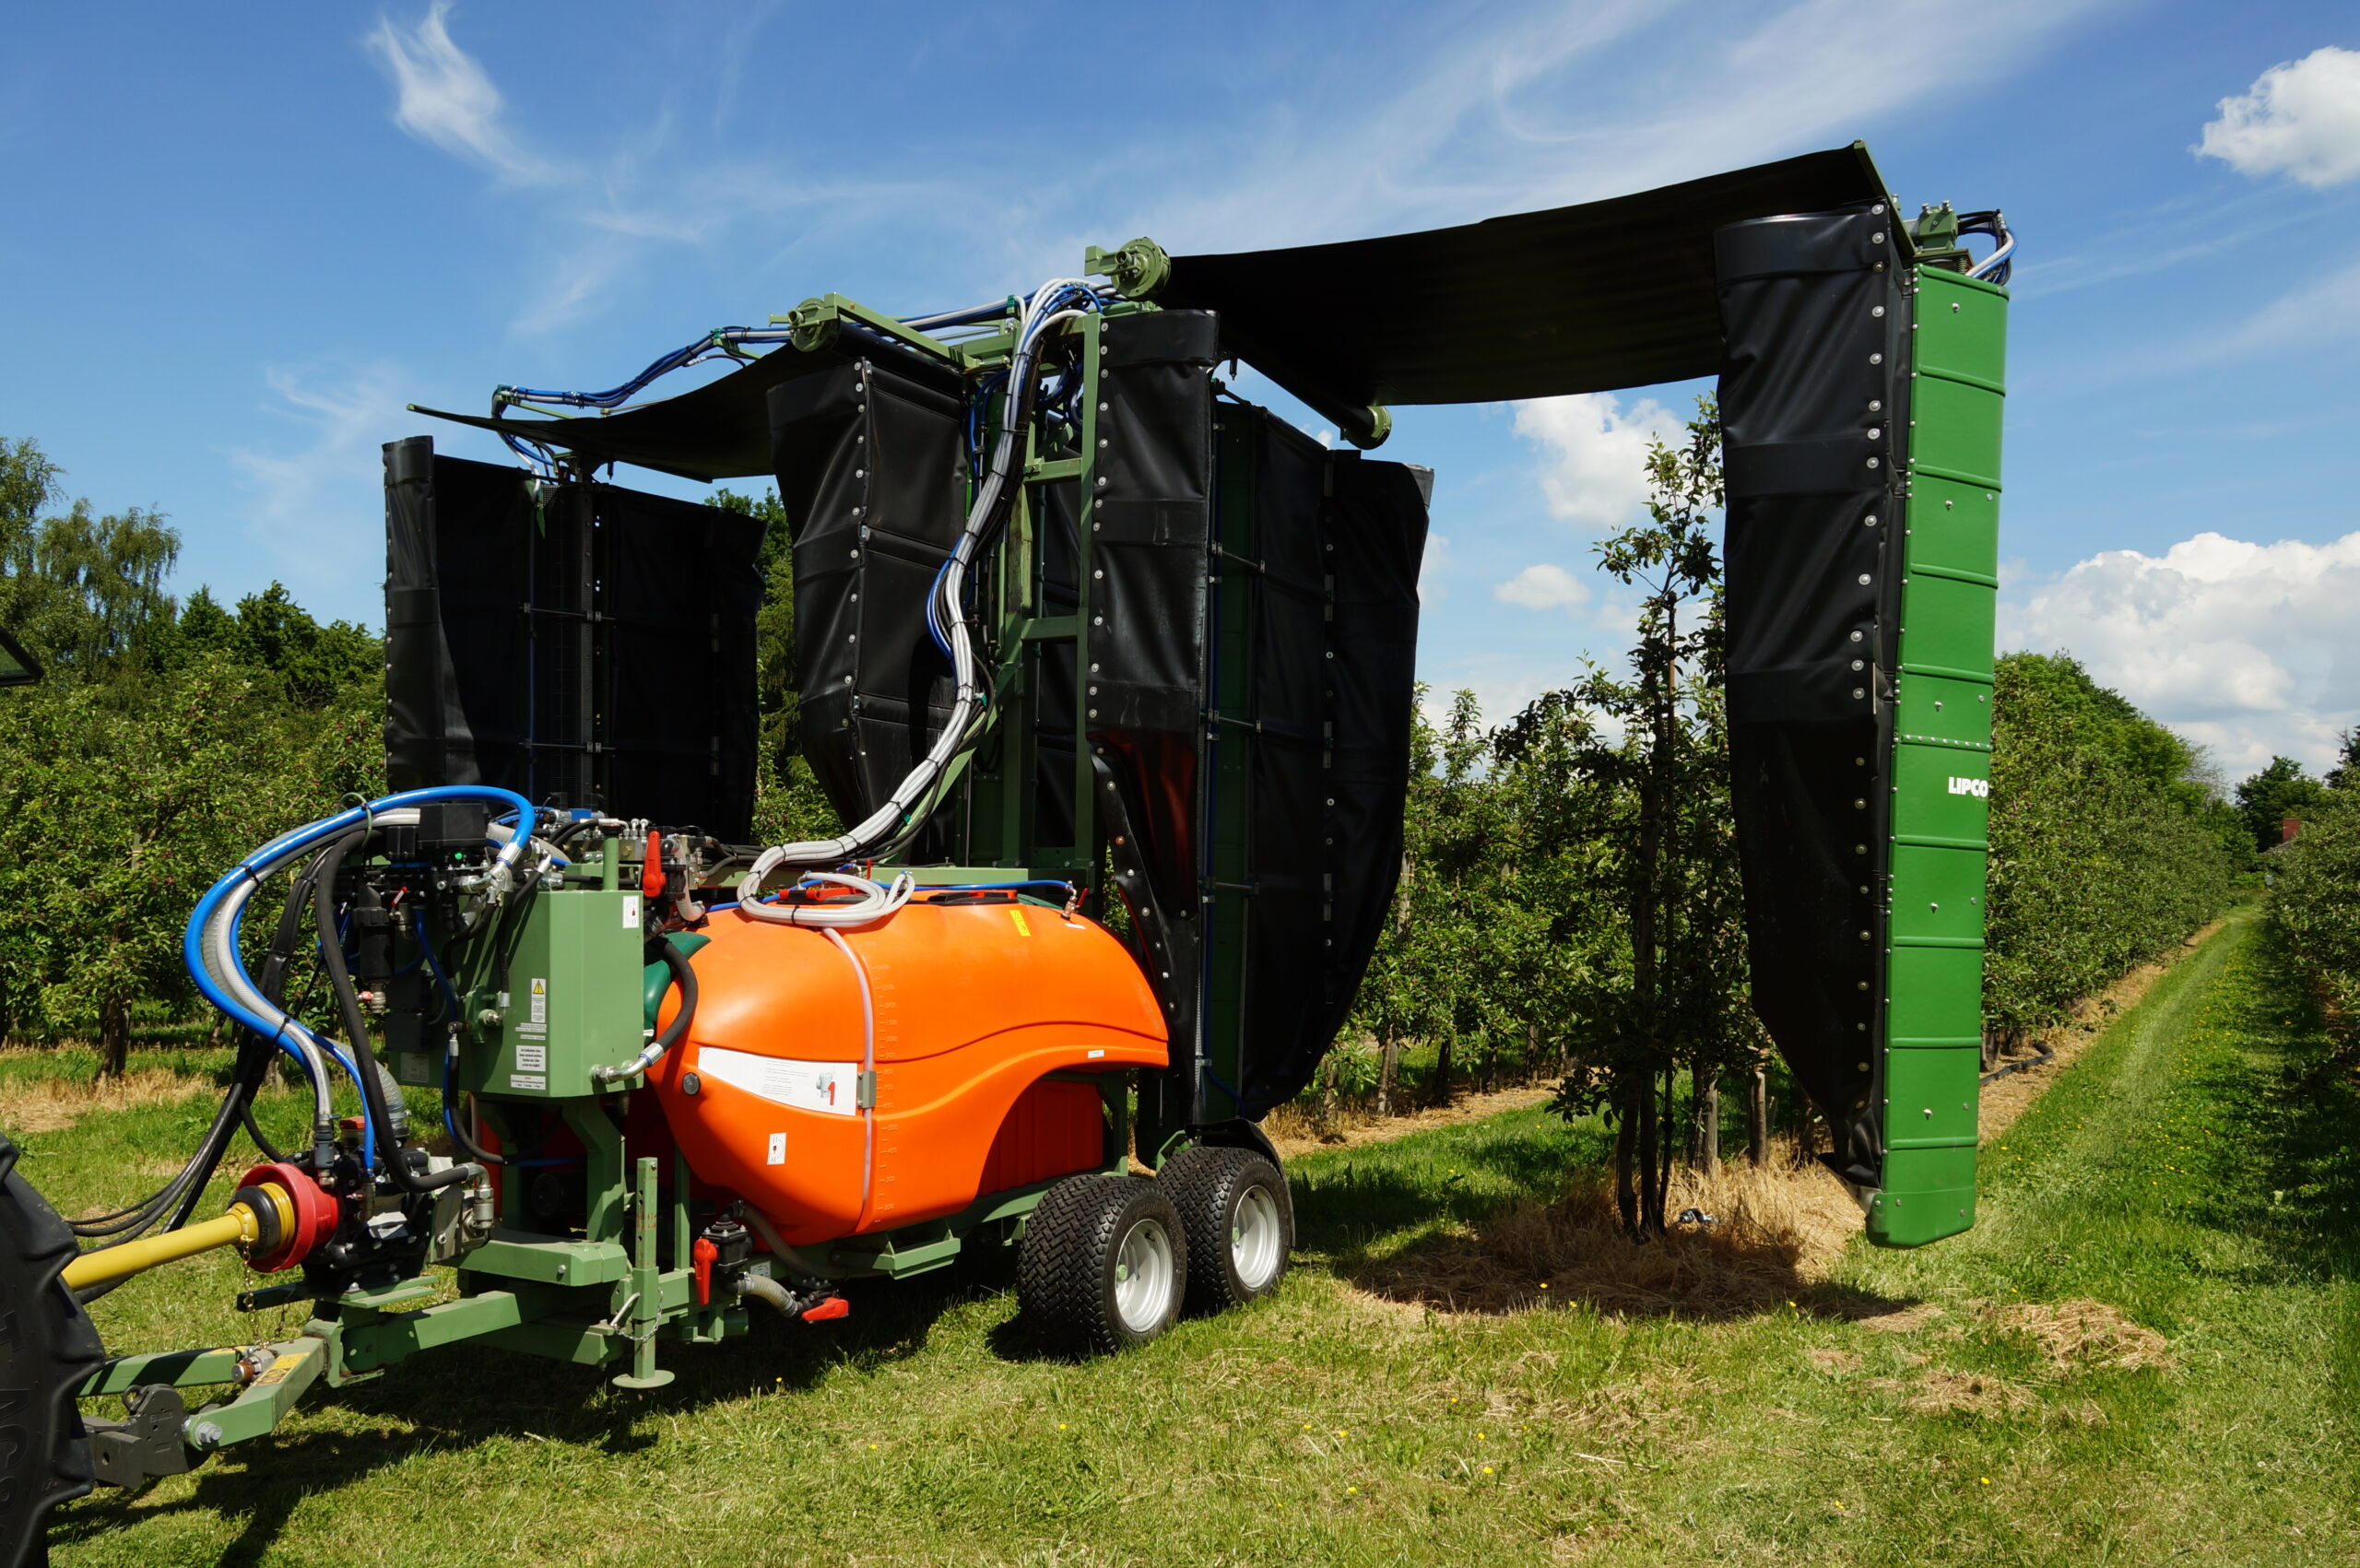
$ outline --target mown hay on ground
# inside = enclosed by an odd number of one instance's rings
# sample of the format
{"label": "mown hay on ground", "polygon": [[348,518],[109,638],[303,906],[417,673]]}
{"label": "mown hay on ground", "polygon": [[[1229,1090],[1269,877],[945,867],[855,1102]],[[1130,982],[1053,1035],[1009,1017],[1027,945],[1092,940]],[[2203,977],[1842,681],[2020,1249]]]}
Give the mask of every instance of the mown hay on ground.
{"label": "mown hay on ground", "polygon": [[1605,1177],[1593,1173],[1553,1204],[1520,1201],[1469,1227],[1435,1236],[1386,1257],[1347,1268],[1355,1284],[1382,1296],[1448,1312],[1494,1313],[1580,1301],[1612,1313],[1719,1317],[1744,1314],[1796,1301],[1812,1291],[1861,1222],[1858,1209],[1834,1176],[1818,1168],[1797,1170],[1776,1155],[1764,1168],[1730,1161],[1710,1175],[1684,1169],[1674,1173],[1667,1211],[1698,1210],[1713,1222],[1676,1224],[1660,1239],[1639,1243],[1624,1234]]}

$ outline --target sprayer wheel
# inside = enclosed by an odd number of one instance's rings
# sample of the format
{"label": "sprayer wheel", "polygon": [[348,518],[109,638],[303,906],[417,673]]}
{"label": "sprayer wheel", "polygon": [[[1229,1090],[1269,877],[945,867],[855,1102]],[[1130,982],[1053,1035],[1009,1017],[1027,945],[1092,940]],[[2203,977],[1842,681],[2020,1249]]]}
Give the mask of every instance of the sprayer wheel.
{"label": "sprayer wheel", "polygon": [[1186,1287],[1189,1256],[1184,1224],[1165,1192],[1153,1181],[1118,1173],[1072,1177],[1049,1189],[1028,1220],[1017,1264],[1020,1312],[1044,1338],[1073,1350],[1110,1353],[1159,1338],[1179,1315]]}
{"label": "sprayer wheel", "polygon": [[1286,1270],[1293,1240],[1293,1217],[1288,1185],[1277,1167],[1265,1156],[1249,1149],[1198,1145],[1182,1149],[1164,1161],[1156,1182],[1168,1191],[1187,1234],[1189,1267],[1186,1300],[1190,1311],[1210,1315],[1275,1292]]}
{"label": "sprayer wheel", "polygon": [[16,1169],[19,1151],[0,1135],[0,1568],[46,1562],[46,1519],[51,1507],[90,1491],[94,1479],[91,1456],[73,1393],[105,1354],[94,1326],[58,1277],[78,1250],[68,1227]]}

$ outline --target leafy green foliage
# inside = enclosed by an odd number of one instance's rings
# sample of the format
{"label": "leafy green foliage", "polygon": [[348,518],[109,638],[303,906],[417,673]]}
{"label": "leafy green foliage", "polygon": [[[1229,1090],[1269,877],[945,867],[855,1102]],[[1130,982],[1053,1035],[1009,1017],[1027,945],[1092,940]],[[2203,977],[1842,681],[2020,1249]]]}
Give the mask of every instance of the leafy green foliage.
{"label": "leafy green foliage", "polygon": [[2257,851],[2268,851],[2281,843],[2286,819],[2303,819],[2326,786],[2310,777],[2296,760],[2275,755],[2263,769],[2240,783],[2236,788],[2237,810]]}
{"label": "leafy green foliage", "polygon": [[161,513],[135,508],[120,514],[94,515],[87,501],[75,500],[63,514],[41,515],[58,498],[59,470],[30,440],[0,441],[0,625],[6,625],[49,669],[67,674],[97,672],[133,649],[146,632],[171,619],[171,602],[161,587],[178,556],[179,539]]}
{"label": "leafy green foliage", "polygon": [[2058,1021],[2073,1003],[2164,951],[2227,907],[2238,867],[2191,748],[2089,676],[2070,655],[2016,654],[2000,659],[1995,690],[1985,993],[1986,1021],[1994,1031],[2022,1033]]}
{"label": "leafy green foliage", "polygon": [[194,1000],[180,961],[181,930],[206,879],[291,823],[327,813],[346,793],[382,793],[382,643],[363,627],[314,620],[278,584],[226,611],[202,588],[182,608],[161,587],[179,538],[153,512],[97,519],[82,501],[52,517],[57,471],[31,442],[0,442],[0,611],[51,669],[46,684],[0,693],[0,1037],[97,1036],[102,1070],[122,1069],[135,1008],[185,1007]]}
{"label": "leafy green foliage", "polygon": [[2360,781],[2347,772],[2341,787],[2318,792],[2305,810],[2301,832],[2268,857],[2271,870],[2270,917],[2291,963],[2319,997],[2330,1026],[2349,1055],[2360,1041]]}

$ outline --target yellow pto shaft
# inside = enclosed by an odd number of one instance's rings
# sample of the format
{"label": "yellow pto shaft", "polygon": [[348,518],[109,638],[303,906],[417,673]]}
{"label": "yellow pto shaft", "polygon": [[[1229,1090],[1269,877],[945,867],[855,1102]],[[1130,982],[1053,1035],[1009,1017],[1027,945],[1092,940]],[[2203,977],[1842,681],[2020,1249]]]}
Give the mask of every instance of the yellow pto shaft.
{"label": "yellow pto shaft", "polygon": [[[65,1269],[62,1281],[70,1289],[81,1290],[124,1279],[154,1267],[227,1245],[248,1251],[263,1237],[267,1220],[245,1201],[235,1203],[220,1218],[119,1245],[84,1254]],[[257,1189],[277,1211],[269,1229],[272,1235],[289,1234],[296,1221],[293,1202],[282,1189],[273,1185]]]}

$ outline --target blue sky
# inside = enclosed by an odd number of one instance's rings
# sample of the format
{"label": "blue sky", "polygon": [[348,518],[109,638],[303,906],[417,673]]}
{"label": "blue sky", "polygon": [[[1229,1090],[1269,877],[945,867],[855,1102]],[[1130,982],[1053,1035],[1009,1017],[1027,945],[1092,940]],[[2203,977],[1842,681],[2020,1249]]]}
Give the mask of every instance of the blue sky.
{"label": "blue sky", "polygon": [[[388,6],[48,6],[19,16],[0,65],[0,138],[12,213],[0,254],[0,434],[35,437],[100,508],[159,505],[185,536],[179,586],[237,595],[278,578],[322,612],[380,619],[379,442],[427,428],[404,403],[478,408],[493,384],[607,385],[714,324],[750,322],[828,289],[911,312],[987,299],[1074,269],[1082,245],[1151,234],[1177,252],[1245,248],[1400,230],[1597,197],[1865,137],[1903,201],[2003,206],[2019,235],[2005,519],[2008,637],[2074,652],[2239,775],[2278,749],[2322,765],[2360,707],[2360,529],[2350,477],[2360,402],[2360,14],[2348,5],[2173,5],[2109,0],[1919,4],[1232,5],[1079,10],[931,5],[404,4]],[[1473,686],[1496,717],[1619,644],[1627,612],[1591,567],[1591,545],[1635,506],[1637,454],[1698,386],[1531,405],[1403,409],[1387,454],[1439,470],[1422,671],[1437,687]],[[490,441],[452,430],[441,449],[498,458]]]}

